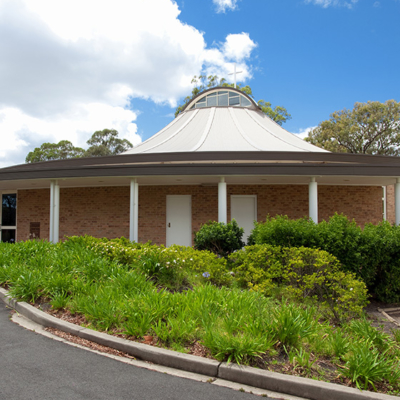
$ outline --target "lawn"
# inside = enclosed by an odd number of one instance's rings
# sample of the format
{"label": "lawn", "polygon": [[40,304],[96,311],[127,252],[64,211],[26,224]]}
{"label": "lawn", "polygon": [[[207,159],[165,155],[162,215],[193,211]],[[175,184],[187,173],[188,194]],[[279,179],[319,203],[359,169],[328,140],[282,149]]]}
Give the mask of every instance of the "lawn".
{"label": "lawn", "polygon": [[[325,252],[319,252],[313,260],[315,269],[305,268],[304,260],[312,254],[303,250],[299,253],[277,251],[266,246],[248,248],[230,256],[228,261],[211,253],[177,246],[169,247],[135,244],[123,239],[113,241],[74,237],[56,245],[43,241],[31,241],[14,244],[0,243],[0,285],[8,288],[13,297],[35,304],[51,303],[53,315],[66,313],[80,316],[86,327],[143,342],[145,336],[154,338],[153,345],[193,354],[193,349],[201,347],[203,355],[217,359],[362,388],[396,395],[400,395],[400,334],[397,330],[389,334],[378,328],[374,328],[361,309],[365,304],[364,285],[349,275],[343,276],[325,266],[334,264]],[[261,270],[258,265],[261,256],[270,263],[268,267]],[[290,255],[290,269],[280,267]]]}

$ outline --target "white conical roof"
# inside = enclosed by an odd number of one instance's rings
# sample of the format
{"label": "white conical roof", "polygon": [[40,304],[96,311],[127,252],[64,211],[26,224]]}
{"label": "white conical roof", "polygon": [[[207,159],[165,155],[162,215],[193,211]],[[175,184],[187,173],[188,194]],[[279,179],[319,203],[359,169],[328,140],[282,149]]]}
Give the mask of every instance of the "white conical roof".
{"label": "white conical roof", "polygon": [[[297,136],[287,131],[268,117],[261,111],[253,100],[234,89],[218,88],[206,92],[190,102],[183,112],[166,127],[150,138],[132,149],[128,150],[125,154],[182,152],[219,151],[284,151],[325,152],[327,151],[308,143]],[[238,92],[247,99],[241,101],[247,106],[221,106],[209,107],[205,106],[204,98],[211,96],[215,104],[215,94],[228,92],[234,95]],[[201,108],[196,108],[197,104],[201,104]],[[251,104],[246,100],[251,100]]]}

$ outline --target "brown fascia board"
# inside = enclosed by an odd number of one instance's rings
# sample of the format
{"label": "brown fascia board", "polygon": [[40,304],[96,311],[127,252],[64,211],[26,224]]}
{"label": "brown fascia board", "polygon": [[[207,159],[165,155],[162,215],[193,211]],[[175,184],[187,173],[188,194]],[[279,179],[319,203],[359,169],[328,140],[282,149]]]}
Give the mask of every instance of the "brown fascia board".
{"label": "brown fascia board", "polygon": [[[74,177],[153,175],[268,175],[350,175],[373,176],[400,176],[400,157],[376,156],[360,154],[332,153],[284,152],[192,152],[190,153],[167,153],[135,154],[51,161],[38,163],[26,164],[0,169],[0,180],[8,180],[50,178],[52,179]],[[300,161],[297,163],[289,163],[289,161]],[[261,161],[270,161],[266,165]],[[239,165],[234,162],[242,161]]]}
{"label": "brown fascia board", "polygon": [[50,179],[80,177],[113,176],[147,176],[156,175],[160,176],[177,175],[227,175],[275,175],[298,176],[344,176],[348,175],[359,176],[400,176],[400,168],[396,167],[371,165],[349,165],[327,164],[318,165],[306,164],[234,164],[230,163],[218,164],[181,164],[177,165],[169,164],[165,165],[161,164],[135,165],[132,166],[120,165],[112,167],[106,166],[97,166],[90,168],[77,168],[66,170],[28,171],[10,173],[5,176],[0,175],[0,180],[41,179]]}
{"label": "brown fascia board", "polygon": [[212,151],[208,152],[191,152],[157,153],[124,154],[112,156],[70,159],[62,160],[58,160],[18,165],[1,169],[0,172],[5,172],[29,170],[58,169],[98,165],[111,165],[123,163],[158,162],[188,161],[244,160],[248,161],[263,160],[292,160],[330,162],[337,162],[371,164],[383,164],[400,165],[400,157],[398,157],[344,153],[306,152],[250,151]]}

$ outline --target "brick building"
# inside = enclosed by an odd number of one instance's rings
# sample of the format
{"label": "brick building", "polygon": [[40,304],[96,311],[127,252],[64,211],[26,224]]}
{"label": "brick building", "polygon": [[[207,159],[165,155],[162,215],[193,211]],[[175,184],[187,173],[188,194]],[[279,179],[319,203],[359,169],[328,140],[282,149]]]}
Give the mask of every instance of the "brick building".
{"label": "brick building", "polygon": [[255,220],[262,221],[269,215],[287,215],[291,218],[309,217],[316,221],[327,219],[336,212],[343,213],[362,226],[368,222],[377,223],[386,217],[392,222],[400,220],[400,205],[395,202],[394,192],[400,193],[400,159],[393,157],[330,153],[312,145],[291,134],[264,115],[253,100],[238,90],[230,88],[213,88],[201,94],[191,101],[179,117],[151,138],[125,153],[116,156],[63,160],[21,165],[0,169],[0,193],[2,200],[0,220],[1,241],[9,241],[36,238],[46,239],[56,242],[65,236],[89,234],[98,237],[125,237],[142,242],[150,240],[160,244],[180,243],[191,246],[193,232],[210,220],[225,222],[235,218],[248,235]]}

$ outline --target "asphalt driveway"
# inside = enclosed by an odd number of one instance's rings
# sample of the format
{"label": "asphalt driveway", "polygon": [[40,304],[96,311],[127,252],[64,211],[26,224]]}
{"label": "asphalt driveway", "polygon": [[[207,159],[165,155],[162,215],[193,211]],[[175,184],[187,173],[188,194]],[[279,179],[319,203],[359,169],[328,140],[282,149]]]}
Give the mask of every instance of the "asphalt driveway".
{"label": "asphalt driveway", "polygon": [[0,400],[7,400],[43,400],[52,399],[56,400],[103,399],[136,399],[140,400],[157,399],[183,399],[187,400],[210,399],[227,399],[231,400],[248,399],[257,399],[254,395],[204,383],[176,377],[140,368],[130,365],[50,339],[25,329],[10,321],[10,311],[0,300]]}

